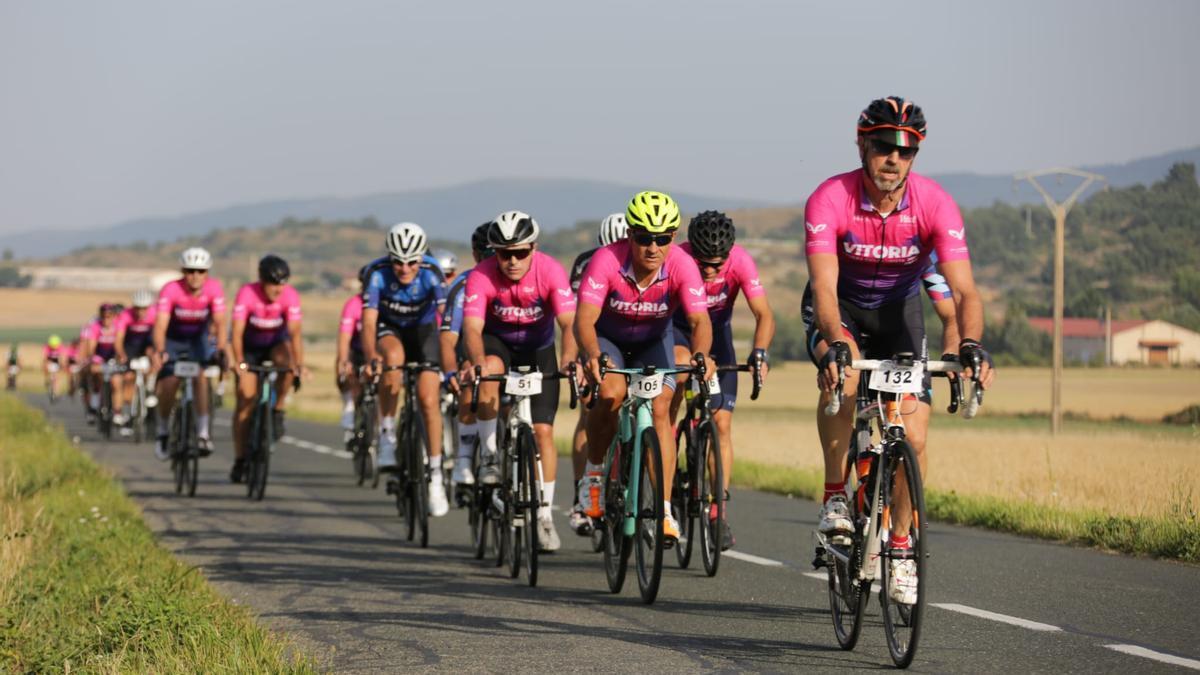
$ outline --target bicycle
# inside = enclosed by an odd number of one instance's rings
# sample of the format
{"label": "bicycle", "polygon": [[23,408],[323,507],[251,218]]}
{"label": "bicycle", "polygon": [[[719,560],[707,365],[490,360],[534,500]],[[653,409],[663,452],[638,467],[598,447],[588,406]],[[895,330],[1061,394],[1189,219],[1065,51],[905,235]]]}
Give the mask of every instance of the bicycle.
{"label": "bicycle", "polygon": [[628,393],[618,412],[618,431],[607,451],[603,471],[605,486],[604,514],[599,524],[603,529],[603,555],[607,582],[612,593],[620,593],[626,573],[629,557],[636,541],[636,569],[641,600],[648,605],[654,602],[660,585],[664,544],[664,477],[659,439],[653,425],[652,402],[662,391],[665,377],[695,373],[705,380],[704,366],[659,369],[654,366],[640,368],[610,369],[608,355],[602,353],[600,363],[601,379],[609,373],[624,376],[628,381]]}
{"label": "bicycle", "polygon": [[186,486],[188,497],[195,497],[198,477],[198,462],[201,455],[197,432],[197,416],[195,400],[195,381],[202,373],[201,363],[189,360],[188,352],[181,352],[173,367],[173,375],[183,380],[183,396],[176,403],[171,415],[168,442],[177,495],[181,494]]}
{"label": "bicycle", "polygon": [[56,404],[59,395],[57,389],[58,374],[60,369],[59,363],[50,360],[46,365],[46,370],[45,385],[49,402],[51,405]]}
{"label": "bicycle", "polygon": [[113,379],[122,375],[129,370],[127,366],[119,363],[114,359],[110,359],[101,364],[102,383],[101,388],[101,403],[98,412],[98,428],[105,440],[111,440],[113,429],[113,418],[117,412],[114,408],[113,401]]}
{"label": "bicycle", "polygon": [[419,531],[420,547],[428,547],[428,484],[430,472],[427,462],[427,440],[423,419],[416,397],[417,380],[420,373],[426,371],[440,372],[440,366],[430,362],[416,362],[382,368],[382,372],[400,369],[404,370],[404,402],[400,412],[397,434],[397,473],[386,483],[387,494],[396,496],[397,511],[406,523],[406,540],[413,541]]}
{"label": "bicycle", "polygon": [[[838,363],[838,380],[831,401],[823,412],[835,416],[840,408],[846,365],[862,372],[856,398],[855,424],[850,443],[845,476],[851,519],[855,529],[850,537],[817,535],[818,543],[813,566],[827,569],[829,598],[836,639],[844,651],[855,647],[873,581],[880,578],[879,598],[890,656],[897,667],[906,668],[913,660],[919,641],[927,592],[928,573],[924,562],[928,555],[923,528],[926,518],[920,470],[915,452],[906,439],[901,407],[906,395],[922,391],[924,374],[962,373],[963,367],[956,361],[931,361],[916,358],[910,353],[899,353],[891,360],[859,360]],[[912,548],[883,550],[882,544],[891,529],[891,512],[897,501],[893,491],[902,481],[908,491],[912,514],[909,536]],[[917,591],[915,604],[908,605],[894,602],[889,593],[892,564],[911,559],[916,565]],[[980,363],[975,363],[972,390],[962,410],[965,418],[973,418],[982,402],[983,391],[978,382]],[[956,413],[963,400],[959,377],[951,381],[951,397],[947,412]],[[850,483],[852,469],[858,473],[857,483]]]}
{"label": "bicycle", "polygon": [[693,376],[686,379],[686,412],[675,427],[678,458],[671,498],[672,509],[680,528],[680,542],[675,548],[678,565],[684,570],[689,567],[699,520],[698,536],[704,570],[709,578],[716,575],[719,564],[725,518],[725,501],[729,498],[724,486],[725,469],[719,447],[719,438],[709,405],[710,396],[720,393],[718,374],[724,372],[751,372],[753,379],[752,400],[757,400],[763,383],[758,368],[747,365],[725,365],[717,367],[713,377],[704,382]]}
{"label": "bicycle", "polygon": [[[503,440],[498,443],[497,456],[502,472],[501,484],[491,491],[491,499],[482,502],[490,507],[481,515],[498,523],[493,528],[501,537],[498,558],[508,560],[510,578],[518,578],[523,561],[529,586],[537,586],[539,544],[537,528],[538,509],[543,505],[541,487],[543,480],[541,458],[533,433],[531,397],[541,393],[543,381],[553,379],[570,379],[570,408],[575,409],[578,400],[575,364],[571,364],[567,373],[542,373],[530,366],[520,366],[506,373],[484,376],[480,365],[475,366],[475,377],[472,384],[472,412],[477,412],[480,383],[486,381],[504,382],[504,392],[514,399],[500,427],[504,429]],[[486,531],[486,525],[476,518],[472,526],[473,537]],[[482,557],[481,548],[476,541],[478,557]]]}
{"label": "bicycle", "polygon": [[455,488],[451,480],[458,441],[458,401],[454,394],[447,390],[443,389],[440,399],[440,409],[443,423],[442,427],[443,469],[442,473],[444,489],[447,495],[455,495]]}
{"label": "bicycle", "polygon": [[[267,360],[260,365],[244,364],[243,371],[257,375],[259,383],[259,395],[252,413],[250,430],[246,446],[246,477],[248,498],[259,502],[263,499],[269,471],[269,462],[275,440],[275,434],[273,414],[278,397],[278,392],[275,384],[280,374],[290,372],[291,368],[274,366],[273,361]],[[293,390],[299,390],[299,378],[294,378]]]}
{"label": "bicycle", "polygon": [[149,413],[151,409],[147,404],[147,395],[148,387],[146,375],[150,368],[150,359],[144,356],[131,359],[127,368],[135,373],[134,390],[130,399],[130,424],[132,428],[135,443],[142,443],[147,438],[151,422]]}
{"label": "bicycle", "polygon": [[361,367],[359,371],[360,390],[355,403],[354,426],[346,442],[346,450],[351,453],[357,483],[360,487],[368,480],[372,480],[372,488],[378,487],[379,473],[376,469],[377,455],[377,437],[376,432],[378,421],[377,401],[378,385],[378,378],[366,376],[366,367]]}
{"label": "bicycle", "polygon": [[21,369],[17,363],[9,363],[7,370],[6,390],[11,391],[15,391],[17,387],[17,377]]}

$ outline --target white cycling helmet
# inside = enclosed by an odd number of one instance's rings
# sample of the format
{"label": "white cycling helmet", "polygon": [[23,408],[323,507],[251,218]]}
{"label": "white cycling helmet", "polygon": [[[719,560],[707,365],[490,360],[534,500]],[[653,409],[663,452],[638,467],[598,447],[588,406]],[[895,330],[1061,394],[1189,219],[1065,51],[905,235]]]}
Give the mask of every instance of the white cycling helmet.
{"label": "white cycling helmet", "polygon": [[150,307],[154,300],[152,293],[148,290],[143,289],[134,292],[132,299],[132,304],[134,308],[146,308]]}
{"label": "white cycling helmet", "polygon": [[192,247],[183,251],[180,256],[180,264],[182,269],[198,269],[207,270],[211,268],[212,264],[212,258],[209,252],[203,248],[197,247]]}
{"label": "white cycling helmet", "polygon": [[444,274],[449,274],[457,270],[458,266],[458,260],[456,255],[451,251],[443,249],[432,251],[432,255],[437,261],[438,265]]}
{"label": "white cycling helmet", "polygon": [[409,222],[402,222],[391,227],[387,235],[386,246],[390,257],[394,260],[401,262],[409,262],[421,259],[427,250],[427,238],[425,232],[419,225]]}
{"label": "white cycling helmet", "polygon": [[602,221],[599,229],[598,238],[598,242],[600,246],[605,246],[628,237],[628,226],[623,212],[610,214]]}
{"label": "white cycling helmet", "polygon": [[518,211],[508,211],[497,216],[490,224],[488,230],[488,240],[490,245],[495,248],[508,248],[536,242],[540,231],[537,222],[528,214]]}

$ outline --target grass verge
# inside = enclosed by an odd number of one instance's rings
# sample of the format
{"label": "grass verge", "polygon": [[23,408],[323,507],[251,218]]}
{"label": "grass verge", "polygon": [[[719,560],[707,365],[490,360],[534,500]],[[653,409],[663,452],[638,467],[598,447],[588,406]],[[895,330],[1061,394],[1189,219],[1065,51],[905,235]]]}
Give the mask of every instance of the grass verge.
{"label": "grass verge", "polygon": [[135,505],[106,473],[70,444],[59,428],[49,425],[43,415],[8,395],[0,395],[0,561],[0,671],[20,672],[316,672],[313,662],[291,650],[286,642],[257,625],[247,611],[228,602],[210,587],[198,570],[184,565],[156,543]]}

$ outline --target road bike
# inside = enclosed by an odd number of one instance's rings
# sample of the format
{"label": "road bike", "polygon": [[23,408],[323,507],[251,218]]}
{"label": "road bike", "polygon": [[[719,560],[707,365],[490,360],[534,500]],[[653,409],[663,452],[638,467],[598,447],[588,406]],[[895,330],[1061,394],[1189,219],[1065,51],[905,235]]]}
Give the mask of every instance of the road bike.
{"label": "road bike", "polygon": [[[575,409],[579,396],[574,363],[566,373],[542,373],[530,366],[520,366],[505,373],[483,376],[481,366],[476,366],[472,389],[472,412],[477,412],[480,383],[485,381],[504,382],[504,391],[513,401],[497,426],[505,431],[498,439],[497,459],[501,469],[501,484],[492,489],[481,489],[480,494],[488,496],[472,503],[479,509],[472,521],[472,535],[476,545],[477,558],[482,557],[482,546],[476,537],[486,538],[488,528],[500,536],[498,559],[508,561],[510,578],[518,577],[523,563],[529,586],[537,586],[539,543],[538,536],[538,511],[543,505],[541,487],[543,480],[542,462],[533,432],[531,398],[541,393],[543,381],[554,379],[569,379],[571,387],[570,408]],[[488,521],[495,522],[489,528]]]}
{"label": "road bike", "polygon": [[188,360],[190,355],[186,352],[182,352],[172,366],[174,375],[182,380],[181,397],[177,400],[171,415],[169,426],[168,446],[177,494],[183,493],[186,487],[188,496],[195,497],[198,477],[198,462],[202,452],[198,442],[197,425],[197,410],[195,400],[195,380],[202,375],[202,368],[199,362]]}
{"label": "road bike", "polygon": [[19,365],[15,363],[10,363],[7,368],[6,390],[15,391],[17,387],[17,377],[19,374],[21,369]]}
{"label": "road bike", "polygon": [[367,376],[367,367],[359,368],[359,381],[361,385],[355,404],[354,426],[346,441],[346,450],[351,453],[357,484],[361,487],[367,480],[372,480],[372,488],[378,487],[379,473],[377,469],[378,415],[377,399],[379,378]]}
{"label": "road bike", "polygon": [[398,513],[404,520],[406,527],[406,540],[411,541],[417,538],[422,548],[427,547],[429,535],[428,520],[429,516],[428,497],[430,469],[427,462],[427,448],[428,442],[422,413],[417,398],[416,388],[419,375],[424,371],[440,372],[439,365],[429,362],[416,362],[400,365],[383,367],[382,372],[402,369],[404,382],[404,401],[400,412],[397,433],[397,472],[387,481],[387,494],[395,496]]}
{"label": "road bike", "polygon": [[[249,432],[246,438],[246,473],[247,495],[251,500],[259,501],[263,499],[268,478],[270,457],[275,442],[274,413],[279,393],[276,383],[280,375],[291,371],[291,368],[275,366],[271,360],[265,360],[261,365],[243,364],[242,369],[257,376],[259,385],[259,394],[254,405]],[[299,389],[300,380],[297,376],[293,381],[293,389]]]}
{"label": "road bike", "polygon": [[46,368],[45,385],[49,403],[53,405],[57,402],[58,396],[57,383],[60,366],[58,362],[52,361],[47,361]]}
{"label": "road bike", "polygon": [[693,375],[685,381],[686,412],[676,425],[677,462],[671,497],[672,510],[680,528],[680,542],[675,548],[678,565],[685,570],[689,566],[695,541],[699,542],[704,570],[709,577],[714,576],[718,571],[725,521],[725,505],[728,495],[724,487],[724,475],[732,467],[724,467],[719,446],[719,438],[709,405],[710,398],[720,393],[719,374],[723,372],[751,372],[753,380],[752,400],[756,400],[761,390],[762,382],[759,368],[748,365],[719,365],[714,375],[705,382]]}
{"label": "road bike", "polygon": [[129,368],[113,359],[109,359],[100,365],[102,377],[100,407],[97,413],[97,419],[98,429],[105,440],[111,440],[114,426],[113,419],[119,411],[115,409],[113,402],[114,378],[120,378]]}
{"label": "road bike", "polygon": [[[919,643],[929,578],[925,563],[929,551],[923,526],[927,523],[920,470],[915,451],[907,440],[902,415],[909,412],[904,405],[916,406],[915,396],[924,389],[924,374],[962,373],[963,367],[955,361],[929,361],[914,357],[912,353],[899,353],[890,360],[856,360],[838,363],[838,381],[825,414],[835,416],[840,408],[846,366],[862,372],[855,403],[855,421],[848,452],[845,489],[854,530],[850,537],[817,535],[818,544],[813,567],[827,570],[829,598],[836,639],[843,650],[855,648],[874,579],[880,581],[879,599],[890,656],[897,667],[906,668],[912,661]],[[915,564],[917,584],[915,604],[896,603],[890,596],[891,569],[907,560]],[[951,379],[951,398],[948,411],[954,414],[961,406],[964,417],[973,418],[982,402],[983,390],[978,384],[979,363],[974,363],[971,391],[964,404],[959,378]],[[896,549],[884,547],[892,527],[891,516],[906,492],[912,515],[908,535],[912,548]],[[858,473],[858,480],[851,483],[853,474]]]}
{"label": "road bike", "polygon": [[155,409],[148,404],[150,387],[147,380],[147,374],[150,369],[150,360],[147,356],[130,359],[128,366],[129,370],[135,373],[134,386],[130,399],[130,417],[129,424],[132,430],[135,443],[141,443],[148,437],[153,421],[151,411]]}
{"label": "road bike", "polygon": [[456,396],[450,391],[442,389],[440,400],[440,410],[442,418],[442,464],[443,487],[447,495],[455,495],[455,488],[452,482],[452,476],[455,457],[457,456],[458,434],[458,404]]}
{"label": "road bike", "polygon": [[645,604],[654,603],[660,585],[664,543],[664,477],[659,439],[653,424],[653,400],[663,391],[664,378],[682,374],[697,373],[702,381],[706,379],[703,366],[659,369],[654,366],[618,369],[608,367],[608,354],[601,354],[600,375],[617,374],[628,379],[628,394],[618,410],[618,431],[607,451],[602,474],[605,483],[604,514],[597,525],[603,529],[603,554],[606,577],[611,593],[619,593],[623,585],[631,550],[636,549],[635,561],[640,595]]}

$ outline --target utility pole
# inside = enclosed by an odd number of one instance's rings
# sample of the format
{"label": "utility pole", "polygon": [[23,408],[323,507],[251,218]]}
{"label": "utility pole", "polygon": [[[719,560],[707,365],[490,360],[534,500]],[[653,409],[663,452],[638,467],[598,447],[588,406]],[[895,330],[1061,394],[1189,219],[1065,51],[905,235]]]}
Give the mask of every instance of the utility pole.
{"label": "utility pole", "polygon": [[[1052,384],[1051,401],[1051,431],[1055,436],[1061,431],[1062,413],[1061,393],[1063,353],[1062,344],[1064,293],[1064,269],[1065,221],[1067,214],[1079,197],[1093,182],[1107,180],[1101,175],[1071,168],[1055,168],[1013,175],[1015,181],[1027,181],[1042,195],[1055,220],[1054,269]],[[1083,180],[1064,202],[1057,202],[1037,181],[1038,177],[1056,175],[1060,182],[1063,175],[1075,176]]]}

